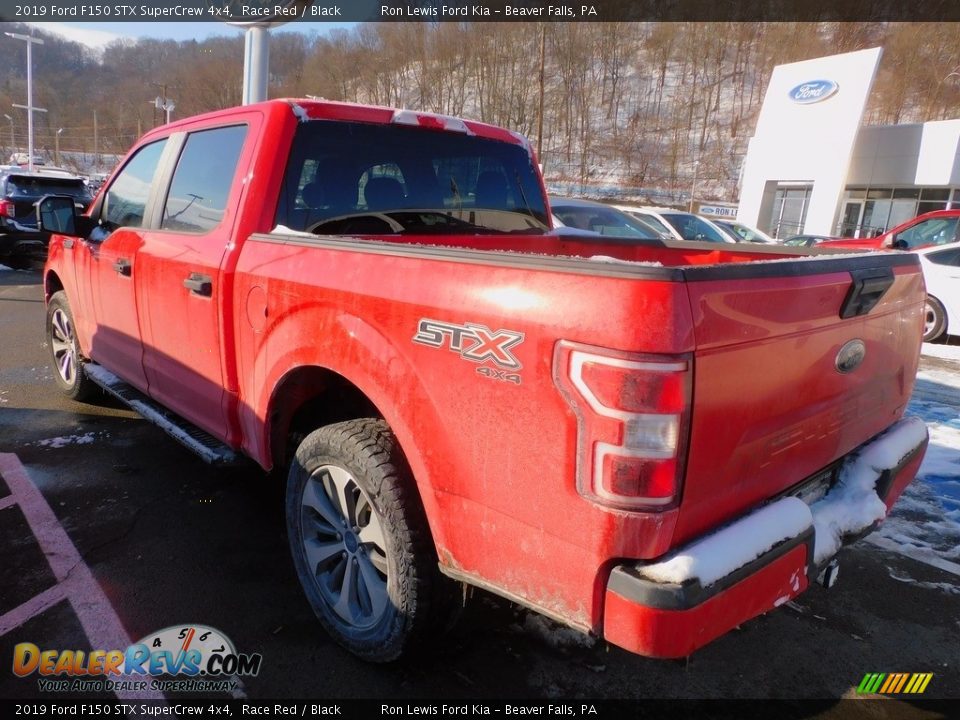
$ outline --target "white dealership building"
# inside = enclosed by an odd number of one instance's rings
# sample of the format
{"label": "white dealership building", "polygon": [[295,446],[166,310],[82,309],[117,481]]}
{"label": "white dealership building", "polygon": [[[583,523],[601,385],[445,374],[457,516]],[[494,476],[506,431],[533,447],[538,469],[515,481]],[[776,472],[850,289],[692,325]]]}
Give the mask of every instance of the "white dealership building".
{"label": "white dealership building", "polygon": [[880,47],[779,66],[774,69],[743,168],[737,219],[783,238],[797,234],[856,237],[874,236],[923,212],[960,206],[960,119],[916,124],[864,126],[861,121],[881,55]]}

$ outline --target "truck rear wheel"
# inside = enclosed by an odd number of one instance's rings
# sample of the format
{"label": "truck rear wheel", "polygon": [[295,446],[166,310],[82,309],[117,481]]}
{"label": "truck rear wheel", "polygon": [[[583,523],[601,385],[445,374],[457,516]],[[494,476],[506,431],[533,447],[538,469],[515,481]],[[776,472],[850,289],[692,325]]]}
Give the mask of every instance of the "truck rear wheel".
{"label": "truck rear wheel", "polygon": [[365,660],[380,662],[392,661],[424,639],[433,625],[437,602],[448,581],[440,575],[425,516],[408,465],[392,432],[382,420],[367,418],[327,425],[307,435],[298,447],[288,475],[286,502],[288,533],[295,568],[309,602],[324,628],[339,644]]}
{"label": "truck rear wheel", "polygon": [[55,381],[62,392],[68,397],[78,402],[91,398],[97,391],[95,384],[86,376],[76,337],[74,322],[65,291],[57,291],[50,299],[47,310],[46,333],[47,344],[50,349]]}

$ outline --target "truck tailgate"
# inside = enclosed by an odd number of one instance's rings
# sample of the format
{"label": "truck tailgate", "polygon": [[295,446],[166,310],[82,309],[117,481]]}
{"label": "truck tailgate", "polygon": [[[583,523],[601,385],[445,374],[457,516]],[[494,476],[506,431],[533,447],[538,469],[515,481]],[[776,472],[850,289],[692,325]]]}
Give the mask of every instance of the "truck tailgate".
{"label": "truck tailgate", "polygon": [[673,544],[687,541],[761,502],[799,485],[901,417],[914,385],[922,325],[923,281],[915,255],[875,254],[811,260],[768,262],[692,268],[686,270],[696,343],[690,446],[681,509]]}

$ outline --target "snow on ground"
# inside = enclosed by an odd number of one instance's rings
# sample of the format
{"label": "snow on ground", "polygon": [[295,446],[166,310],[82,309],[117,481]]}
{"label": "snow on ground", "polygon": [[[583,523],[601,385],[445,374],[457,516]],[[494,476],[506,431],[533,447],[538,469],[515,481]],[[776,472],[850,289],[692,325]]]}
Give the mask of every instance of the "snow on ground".
{"label": "snow on ground", "polygon": [[960,361],[960,345],[949,345],[926,343],[922,344],[921,354],[925,356],[933,357],[950,360]]}
{"label": "snow on ground", "polygon": [[924,370],[918,373],[915,389],[906,413],[921,417],[927,424],[930,435],[930,443],[916,480],[908,487],[878,531],[870,539],[871,544],[900,553],[960,576],[960,362],[955,371],[939,369]]}
{"label": "snow on ground", "polygon": [[40,440],[35,443],[37,446],[58,449],[70,445],[85,445],[94,443],[98,439],[98,435],[104,435],[104,433],[88,432],[81,435],[70,435]]}
{"label": "snow on ground", "polygon": [[0,264],[0,272],[7,271],[11,271],[12,269],[7,266]]}

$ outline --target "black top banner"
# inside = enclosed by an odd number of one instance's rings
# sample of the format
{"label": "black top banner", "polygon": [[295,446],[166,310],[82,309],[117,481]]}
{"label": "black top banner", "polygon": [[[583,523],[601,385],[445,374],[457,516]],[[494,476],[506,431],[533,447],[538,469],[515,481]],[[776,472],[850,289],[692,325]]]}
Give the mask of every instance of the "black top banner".
{"label": "black top banner", "polygon": [[303,21],[318,22],[567,22],[658,21],[843,21],[847,22],[960,21],[960,2],[955,0],[760,0],[514,0],[507,2],[500,0],[230,0],[126,0],[120,2],[99,2],[92,0],[0,0],[0,20],[39,22],[124,22],[137,21],[228,22],[238,24],[265,24]]}

